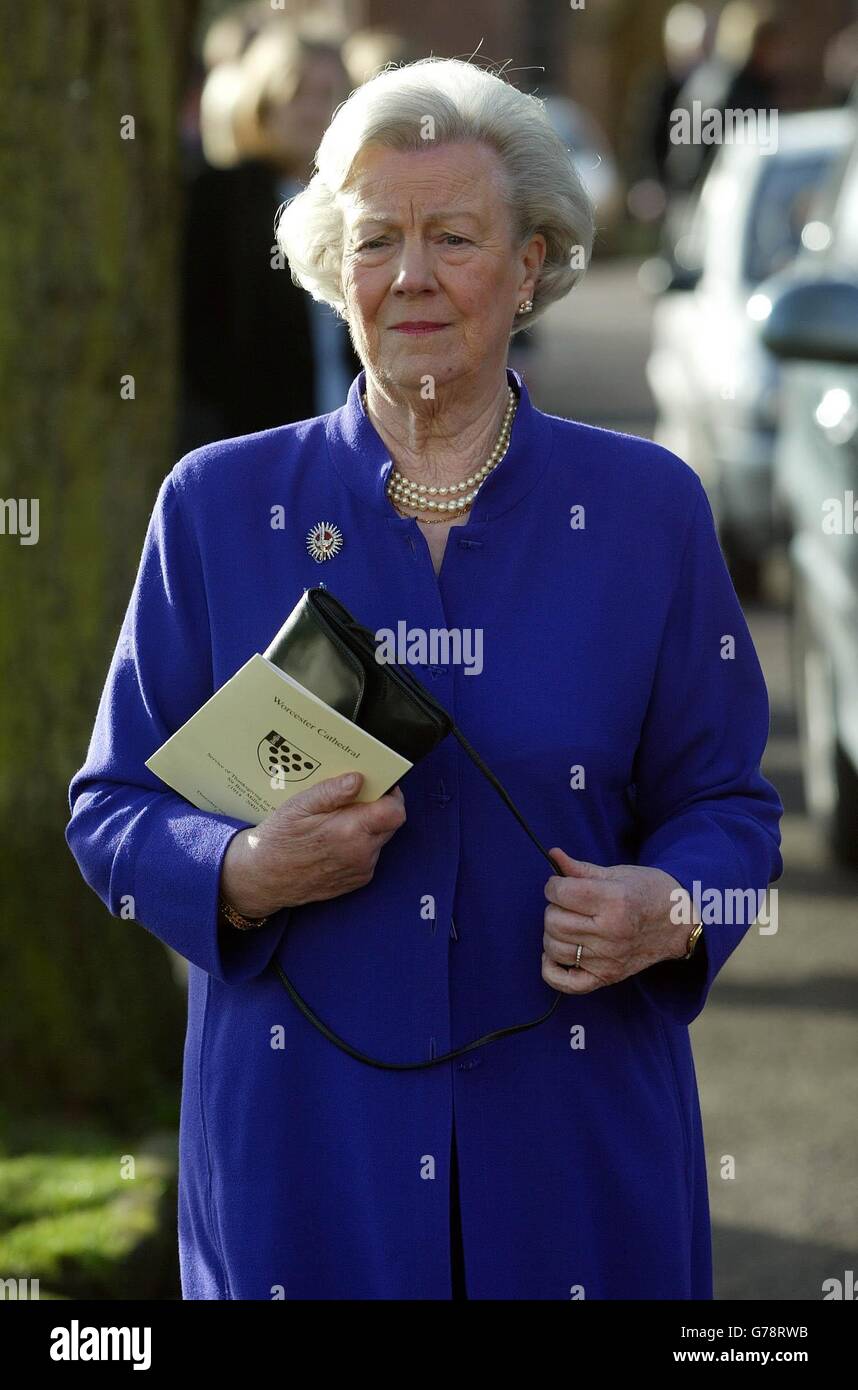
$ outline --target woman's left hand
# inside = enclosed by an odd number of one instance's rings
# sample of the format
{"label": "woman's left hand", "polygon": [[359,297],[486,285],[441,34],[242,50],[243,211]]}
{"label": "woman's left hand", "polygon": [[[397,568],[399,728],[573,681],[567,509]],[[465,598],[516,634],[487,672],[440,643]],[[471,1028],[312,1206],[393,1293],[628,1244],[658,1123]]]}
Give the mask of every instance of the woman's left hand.
{"label": "woman's left hand", "polygon": [[[582,994],[618,982],[662,960],[681,958],[685,954],[690,931],[691,901],[687,891],[669,874],[657,868],[626,865],[605,867],[574,859],[555,847],[550,852],[563,868],[564,876],[551,876],[545,886],[547,902],[543,942],[542,979],[561,993]],[[564,968],[574,966],[579,943],[583,948],[578,969]],[[685,899],[683,911],[677,911],[680,900]]]}

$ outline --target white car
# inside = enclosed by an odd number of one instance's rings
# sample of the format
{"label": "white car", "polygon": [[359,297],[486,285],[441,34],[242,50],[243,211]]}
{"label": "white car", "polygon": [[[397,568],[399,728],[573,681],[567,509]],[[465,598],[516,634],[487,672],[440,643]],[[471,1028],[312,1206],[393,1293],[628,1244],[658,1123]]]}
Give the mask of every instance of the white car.
{"label": "white car", "polygon": [[781,116],[772,149],[748,143],[722,146],[704,182],[685,235],[673,250],[678,271],[655,307],[652,346],[646,374],[657,405],[656,439],[695,467],[707,489],[737,588],[747,595],[756,589],[761,561],[773,539],[772,464],[779,403],[779,368],[759,337],[758,284],[790,263],[798,253],[810,206],[821,185],[847,153],[855,134],[855,115],[847,108]]}

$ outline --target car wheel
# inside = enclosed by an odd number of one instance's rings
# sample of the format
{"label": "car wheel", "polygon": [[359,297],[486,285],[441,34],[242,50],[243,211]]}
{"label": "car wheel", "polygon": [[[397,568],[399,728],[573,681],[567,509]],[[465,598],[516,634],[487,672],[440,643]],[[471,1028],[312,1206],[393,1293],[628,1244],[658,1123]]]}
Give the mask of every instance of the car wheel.
{"label": "car wheel", "polygon": [[808,812],[820,828],[836,861],[848,867],[858,867],[858,773],[841,744],[837,725],[835,679],[831,659],[814,634],[806,609],[798,592],[794,617],[793,638],[793,672],[798,722],[804,792]]}

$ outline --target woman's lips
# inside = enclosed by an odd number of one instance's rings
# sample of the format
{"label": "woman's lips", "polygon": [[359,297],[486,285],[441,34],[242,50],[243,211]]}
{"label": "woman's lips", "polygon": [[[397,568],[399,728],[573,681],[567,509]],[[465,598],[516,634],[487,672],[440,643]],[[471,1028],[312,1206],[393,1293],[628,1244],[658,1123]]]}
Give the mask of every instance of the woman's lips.
{"label": "woman's lips", "polygon": [[439,331],[450,325],[443,323],[435,323],[431,322],[415,321],[392,326],[394,331],[414,335],[418,335],[431,333]]}

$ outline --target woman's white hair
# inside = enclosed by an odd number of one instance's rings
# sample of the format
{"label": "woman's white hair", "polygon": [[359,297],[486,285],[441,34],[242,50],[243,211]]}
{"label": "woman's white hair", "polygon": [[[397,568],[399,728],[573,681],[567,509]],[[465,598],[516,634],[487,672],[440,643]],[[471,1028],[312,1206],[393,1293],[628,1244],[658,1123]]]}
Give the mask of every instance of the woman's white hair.
{"label": "woman's white hair", "polygon": [[454,59],[429,58],[383,71],[353,92],[335,113],[316,154],[316,170],[307,187],[280,207],[276,224],[277,243],[288,260],[294,281],[344,315],[345,306],[341,276],[344,231],[343,212],[336,195],[348,187],[352,166],[364,147],[371,143],[402,151],[418,152],[447,142],[482,141],[498,153],[506,171],[508,196],[520,247],[538,232],[546,238],[547,252],[533,299],[533,311],[514,320],[511,333],[528,326],[575,285],[589,261],[594,233],[594,205],[574,166],[572,155],[555,131],[540,100],[517,89],[507,79],[470,62]]}

